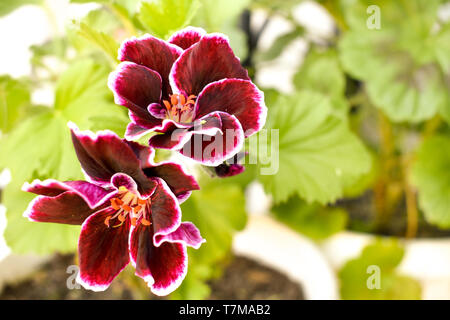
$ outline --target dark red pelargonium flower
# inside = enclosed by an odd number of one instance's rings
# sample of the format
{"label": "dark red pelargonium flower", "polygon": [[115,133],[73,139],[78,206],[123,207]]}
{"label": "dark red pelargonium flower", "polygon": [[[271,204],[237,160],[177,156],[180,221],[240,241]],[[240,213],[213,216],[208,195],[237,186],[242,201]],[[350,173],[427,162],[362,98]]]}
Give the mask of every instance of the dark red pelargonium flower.
{"label": "dark red pelargonium flower", "polygon": [[150,137],[149,143],[151,147],[179,150],[182,154],[206,165],[215,166],[219,165],[225,160],[233,156],[242,148],[244,139],[260,130],[265,123],[267,111],[264,101],[264,95],[251,81],[246,70],[242,67],[239,60],[234,54],[225,35],[221,34],[207,34],[203,29],[189,27],[173,35],[167,42],[149,35],[125,41],[121,46],[118,57],[121,63],[109,77],[109,87],[114,92],[115,102],[128,108],[131,121],[127,128],[126,137],[131,140],[150,132],[160,133]]}
{"label": "dark red pelargonium flower", "polygon": [[78,246],[80,270],[78,280],[84,287],[96,291],[105,290],[130,261],[136,267],[136,275],[143,278],[156,295],[165,295],[173,291],[182,282],[187,270],[187,255],[186,246],[199,248],[203,240],[197,228],[191,222],[181,222],[181,213],[179,202],[187,198],[191,191],[199,188],[197,182],[192,176],[185,173],[180,165],[170,162],[154,164],[153,159],[154,152],[151,148],[121,139],[115,134],[109,131],[102,131],[95,135],[88,131],[80,131],[72,125],[72,139],[80,163],[89,181],[71,181],[61,182],[54,180],[36,181],[24,184],[23,191],[39,194],[30,204],[24,215],[32,221],[82,225]]}

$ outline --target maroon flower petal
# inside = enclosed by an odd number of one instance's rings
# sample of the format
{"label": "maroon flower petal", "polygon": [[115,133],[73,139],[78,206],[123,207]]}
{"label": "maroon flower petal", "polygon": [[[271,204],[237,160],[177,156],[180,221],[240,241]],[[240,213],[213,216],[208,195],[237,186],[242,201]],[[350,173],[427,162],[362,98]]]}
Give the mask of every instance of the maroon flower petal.
{"label": "maroon flower petal", "polygon": [[167,109],[159,103],[153,103],[148,106],[148,111],[154,118],[161,119],[165,119],[166,117]]}
{"label": "maroon flower petal", "polygon": [[234,54],[226,37],[220,34],[209,34],[202,37],[200,41],[193,45],[185,51],[182,54],[175,63],[170,74],[170,80],[174,90],[190,95],[198,95],[207,84],[226,78],[234,78],[250,80],[246,69],[242,67],[239,60]]}
{"label": "maroon flower petal", "polygon": [[144,279],[154,294],[162,296],[166,295],[174,291],[182,282],[187,272],[187,254],[186,245],[179,243],[163,242],[158,248],[153,244],[154,232],[152,228],[143,226],[141,223],[136,228],[132,228],[130,236],[130,258],[132,263],[136,269],[136,275]]}
{"label": "maroon flower petal", "polygon": [[197,182],[193,176],[186,173],[181,165],[173,162],[161,162],[145,169],[144,168],[144,173],[149,177],[158,177],[165,181],[171,190],[175,195],[178,198],[179,202],[186,200],[189,195],[191,190],[197,190],[200,188]]}
{"label": "maroon flower petal", "polygon": [[140,160],[142,169],[143,168],[153,166],[153,160],[155,155],[155,151],[153,148],[146,146],[142,145],[139,143],[132,141],[124,140],[133,151],[138,159]]}
{"label": "maroon flower petal", "polygon": [[141,198],[147,199],[155,190],[158,184],[154,179],[147,179],[149,180],[147,188],[144,190],[140,189],[136,182],[132,178],[126,174],[122,173],[117,173],[111,177],[111,184],[118,190],[122,186],[126,188]]}
{"label": "maroon flower petal", "polygon": [[119,55],[118,59],[121,61],[130,61],[142,65],[159,73],[162,79],[162,95],[165,100],[172,91],[169,82],[169,74],[174,62],[182,52],[182,49],[177,46],[156,38],[150,35],[145,35],[145,36],[138,38],[133,37],[122,44],[119,50]]}
{"label": "maroon flower petal", "polygon": [[128,125],[125,134],[125,138],[131,140],[138,139],[146,134],[152,132],[153,128],[160,127],[162,123],[161,119],[158,119],[153,117],[152,120],[146,120],[142,118],[135,114],[130,110],[129,113],[129,117],[131,121]]}
{"label": "maroon flower petal", "polygon": [[215,168],[215,172],[217,176],[222,178],[234,176],[239,174],[245,171],[245,167],[243,165],[239,164],[230,164],[222,163],[222,164],[216,167]]}
{"label": "maroon flower petal", "polygon": [[216,114],[210,114],[202,118],[198,119],[193,123],[189,125],[182,125],[171,120],[165,120],[161,128],[156,129],[155,132],[162,133],[151,137],[149,141],[149,145],[154,148],[176,150],[182,148],[191,138],[194,133],[203,134],[213,136],[221,132],[222,123],[221,122],[221,117]]}
{"label": "maroon flower petal", "polygon": [[196,249],[200,248],[201,244],[207,240],[203,239],[198,229],[193,223],[189,222],[182,222],[178,229],[171,233],[167,235],[161,236],[155,236],[154,241],[155,246],[159,247],[163,242],[180,243],[192,247]]}
{"label": "maroon flower petal", "polygon": [[78,193],[87,203],[91,208],[95,208],[102,204],[107,200],[114,194],[115,194],[115,190],[108,190],[106,189],[86,181],[67,181],[63,183],[71,188],[69,189]]}
{"label": "maroon flower petal", "polygon": [[81,198],[77,192],[67,191],[55,196],[38,196],[33,200],[31,201],[23,215],[31,221],[79,225],[83,223],[86,219],[89,216],[97,210],[90,208],[83,198]]}
{"label": "maroon flower petal", "polygon": [[189,141],[188,140],[180,152],[183,156],[189,157],[205,165],[212,166],[219,166],[223,161],[232,157],[242,148],[244,140],[244,133],[241,125],[235,116],[222,112],[216,112],[207,116],[216,115],[221,118],[222,126],[220,132],[219,132],[213,136],[202,134],[193,134]]}
{"label": "maroon flower petal", "polygon": [[149,104],[159,102],[161,98],[161,93],[162,81],[160,75],[156,72],[144,66],[129,62],[121,62],[116,70],[110,74],[108,82],[109,88],[114,92],[115,103],[126,107],[140,118],[150,123],[160,124],[160,121],[149,115],[147,108]]}
{"label": "maroon flower petal", "polygon": [[163,122],[161,127],[154,130],[155,132],[160,133],[153,136],[149,139],[149,146],[150,146],[156,149],[166,149],[173,150],[181,148],[188,139],[189,141],[190,135],[188,129],[191,126],[185,126],[177,123],[169,119],[163,120]]}
{"label": "maroon flower petal", "polygon": [[78,245],[80,272],[79,272],[77,281],[81,283],[86,289],[90,289],[96,291],[101,291],[106,289],[117,275],[124,269],[129,262],[128,241],[130,230],[130,226],[129,219],[126,219],[122,225],[118,227],[108,227],[104,222],[107,217],[113,213],[111,208],[107,208],[92,215],[83,223]]}
{"label": "maroon flower petal", "polygon": [[88,176],[95,182],[106,186],[110,185],[110,180],[113,175],[117,173],[124,173],[130,176],[137,183],[139,191],[144,194],[149,190],[154,188],[154,183],[146,177],[141,168],[141,163],[133,151],[125,141],[121,139],[114,133],[110,131],[101,131],[95,135],[89,131],[79,131],[77,127],[70,123],[72,138],[76,153],[83,169]]}
{"label": "maroon flower petal", "polygon": [[205,35],[206,35],[206,31],[202,28],[194,27],[189,26],[175,33],[169,38],[168,42],[169,42],[176,45],[185,50],[192,46],[192,45],[196,43]]}
{"label": "maroon flower petal", "polygon": [[154,231],[155,235],[164,235],[175,231],[181,222],[181,211],[177,199],[168,186],[165,181],[159,178],[154,178],[158,185],[150,198],[151,200],[151,226]]}
{"label": "maroon flower petal", "polygon": [[21,190],[41,195],[33,200],[23,215],[33,221],[72,224],[79,225],[91,214],[95,211],[94,209],[106,202],[115,195],[116,190],[108,190],[84,181],[75,181],[61,182],[50,179],[44,181],[36,180],[30,184],[25,183]]}
{"label": "maroon flower petal", "polygon": [[267,110],[264,101],[264,94],[251,81],[239,79],[225,79],[208,84],[199,95],[195,107],[195,114],[196,118],[202,117],[214,111],[222,111],[235,116],[240,122],[244,131],[245,138],[259,131],[264,125],[266,120]]}

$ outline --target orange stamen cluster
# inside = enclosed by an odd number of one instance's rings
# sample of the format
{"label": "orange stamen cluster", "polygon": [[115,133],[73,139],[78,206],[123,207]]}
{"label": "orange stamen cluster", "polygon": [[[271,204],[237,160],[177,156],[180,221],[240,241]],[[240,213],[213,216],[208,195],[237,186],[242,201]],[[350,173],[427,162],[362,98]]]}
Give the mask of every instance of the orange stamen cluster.
{"label": "orange stamen cluster", "polygon": [[110,227],[110,221],[116,219],[119,221],[119,224],[112,226],[114,227],[118,227],[122,225],[125,221],[128,216],[130,217],[130,221],[133,226],[137,226],[136,225],[139,220],[144,226],[148,226],[152,223],[148,219],[147,215],[150,213],[151,202],[150,199],[145,200],[141,199],[136,195],[124,187],[119,187],[118,197],[110,199],[110,204],[111,208],[115,210],[114,214],[107,217],[104,221],[106,226]]}
{"label": "orange stamen cluster", "polygon": [[192,117],[192,112],[195,101],[196,95],[190,95],[186,98],[183,94],[174,94],[170,96],[170,102],[166,100],[163,100],[163,103],[167,110],[167,117],[171,119],[176,120],[179,122],[189,122]]}

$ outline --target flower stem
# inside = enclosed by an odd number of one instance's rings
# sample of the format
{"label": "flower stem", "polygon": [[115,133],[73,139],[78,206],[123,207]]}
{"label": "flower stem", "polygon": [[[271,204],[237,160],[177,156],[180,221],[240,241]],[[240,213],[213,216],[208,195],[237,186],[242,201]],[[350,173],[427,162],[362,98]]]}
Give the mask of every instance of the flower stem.
{"label": "flower stem", "polygon": [[380,147],[381,169],[380,177],[379,178],[375,185],[374,191],[376,212],[377,213],[376,220],[377,227],[380,228],[385,223],[389,216],[387,201],[387,191],[390,180],[390,175],[393,165],[394,143],[393,130],[392,125],[389,120],[382,111],[378,111],[378,124],[380,139]]}

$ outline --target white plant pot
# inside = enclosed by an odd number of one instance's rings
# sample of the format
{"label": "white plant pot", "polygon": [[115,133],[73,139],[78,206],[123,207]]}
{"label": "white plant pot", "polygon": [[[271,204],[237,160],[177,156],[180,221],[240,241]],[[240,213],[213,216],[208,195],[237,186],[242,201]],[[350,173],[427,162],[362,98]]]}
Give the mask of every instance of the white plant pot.
{"label": "white plant pot", "polygon": [[[413,277],[421,283],[422,289],[422,299],[450,299],[450,238],[420,239],[403,240],[405,250],[405,254],[402,261],[397,270],[401,273]],[[365,246],[375,240],[376,236],[368,234],[348,231],[344,231],[333,236],[323,242],[321,246],[324,254],[335,271],[339,270],[348,260],[355,258],[359,255]]]}

